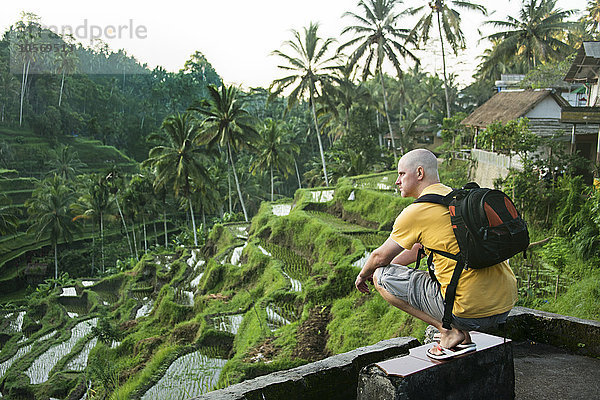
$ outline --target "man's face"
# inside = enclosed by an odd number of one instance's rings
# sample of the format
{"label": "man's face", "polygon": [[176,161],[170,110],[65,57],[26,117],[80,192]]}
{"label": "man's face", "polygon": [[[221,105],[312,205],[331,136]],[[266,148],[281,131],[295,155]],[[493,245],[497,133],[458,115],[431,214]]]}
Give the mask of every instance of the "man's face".
{"label": "man's face", "polygon": [[401,158],[398,164],[398,177],[395,183],[398,187],[400,191],[402,197],[418,197],[417,189],[418,185],[418,169],[407,167]]}

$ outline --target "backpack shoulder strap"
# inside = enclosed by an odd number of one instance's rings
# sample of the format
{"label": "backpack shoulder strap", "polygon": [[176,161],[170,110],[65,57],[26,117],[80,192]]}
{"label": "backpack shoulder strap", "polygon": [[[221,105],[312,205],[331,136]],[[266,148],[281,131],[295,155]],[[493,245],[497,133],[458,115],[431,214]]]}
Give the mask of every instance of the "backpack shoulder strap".
{"label": "backpack shoulder strap", "polygon": [[413,203],[422,203],[426,202],[439,204],[444,205],[448,205],[445,201],[445,196],[440,195],[436,194],[426,194],[422,196],[413,201]]}

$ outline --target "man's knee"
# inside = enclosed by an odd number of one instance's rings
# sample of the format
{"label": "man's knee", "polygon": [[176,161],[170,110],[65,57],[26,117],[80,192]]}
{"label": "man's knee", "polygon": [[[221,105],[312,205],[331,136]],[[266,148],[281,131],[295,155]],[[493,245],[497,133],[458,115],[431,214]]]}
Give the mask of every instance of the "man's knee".
{"label": "man's knee", "polygon": [[373,281],[374,287],[379,293],[383,295],[382,291],[387,293],[387,292],[380,284],[377,278],[375,273],[373,276]]}

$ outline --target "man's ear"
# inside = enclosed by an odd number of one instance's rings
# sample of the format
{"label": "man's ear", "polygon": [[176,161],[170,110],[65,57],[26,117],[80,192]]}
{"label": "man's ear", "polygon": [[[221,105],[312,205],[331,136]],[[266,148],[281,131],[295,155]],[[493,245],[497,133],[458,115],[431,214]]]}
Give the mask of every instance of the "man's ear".
{"label": "man's ear", "polygon": [[425,175],[424,170],[425,169],[421,166],[418,166],[417,169],[417,179],[419,180],[423,180]]}

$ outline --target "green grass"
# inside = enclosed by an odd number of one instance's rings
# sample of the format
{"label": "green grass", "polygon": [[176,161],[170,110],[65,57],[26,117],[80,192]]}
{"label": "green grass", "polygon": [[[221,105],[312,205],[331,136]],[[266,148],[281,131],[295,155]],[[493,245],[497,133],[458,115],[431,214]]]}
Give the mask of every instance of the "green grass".
{"label": "green grass", "polygon": [[44,163],[52,157],[50,150],[62,145],[68,145],[77,153],[80,160],[88,166],[82,168],[82,173],[95,172],[105,170],[113,164],[122,168],[126,172],[131,173],[137,170],[137,163],[117,149],[111,146],[105,146],[100,141],[81,137],[63,136],[55,139],[39,136],[26,129],[16,129],[0,128],[0,141],[9,145],[11,160],[9,169],[17,170],[21,176],[32,176],[41,177],[48,173]]}
{"label": "green grass", "polygon": [[354,291],[347,297],[334,301],[331,312],[334,317],[328,326],[329,337],[328,348],[335,354],[349,351],[361,346],[377,343],[382,340],[400,336],[414,336],[422,341],[426,324],[391,306],[372,290],[372,294],[364,295]]}

